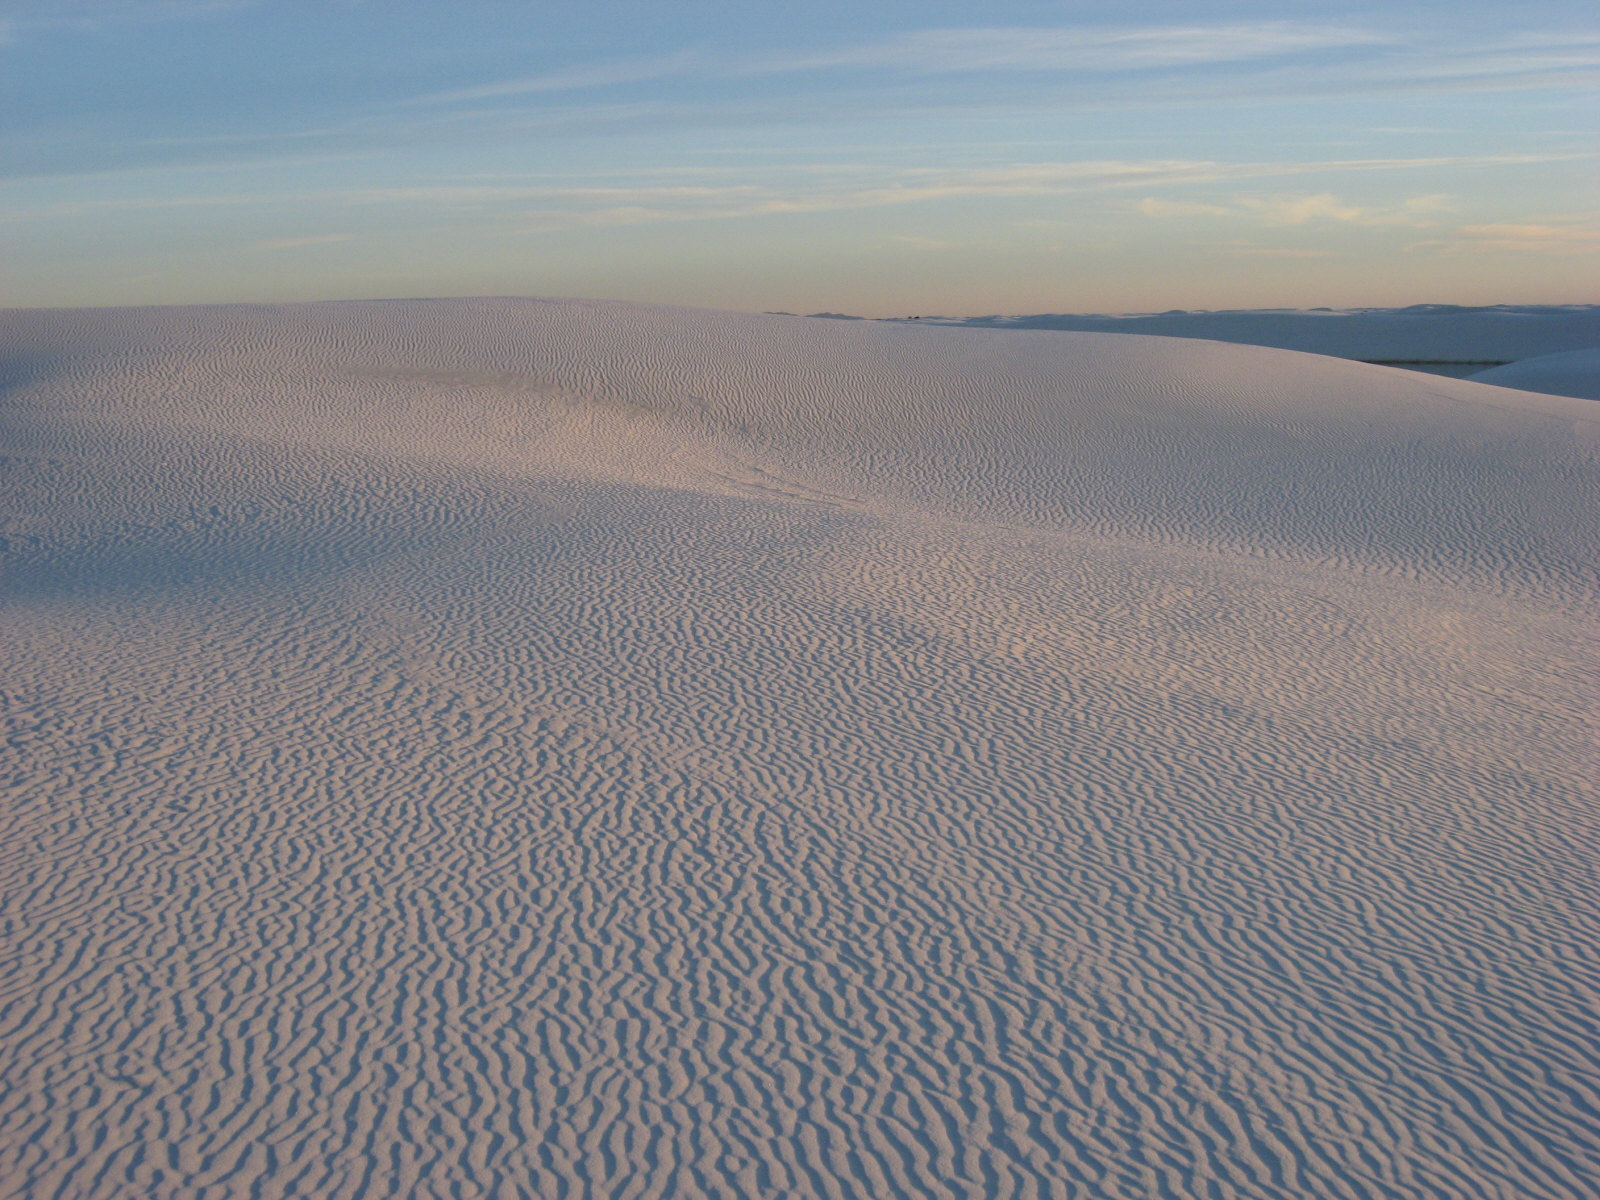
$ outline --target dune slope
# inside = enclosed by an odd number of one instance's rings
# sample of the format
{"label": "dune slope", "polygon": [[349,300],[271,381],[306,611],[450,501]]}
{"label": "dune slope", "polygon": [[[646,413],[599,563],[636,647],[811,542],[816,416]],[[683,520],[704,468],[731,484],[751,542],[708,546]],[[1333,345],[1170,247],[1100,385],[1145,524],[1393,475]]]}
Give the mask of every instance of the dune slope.
{"label": "dune slope", "polygon": [[507,299],[5,314],[0,323],[5,784],[0,814],[0,1178],[16,1196],[1585,1197],[1600,1187],[1593,728],[1587,716],[1600,545],[1600,414],[1588,403],[1260,348],[1120,335],[1012,333]]}
{"label": "dune slope", "polygon": [[1472,377],[1477,381],[1498,386],[1549,394],[1600,400],[1600,348],[1588,348],[1532,358],[1482,372]]}

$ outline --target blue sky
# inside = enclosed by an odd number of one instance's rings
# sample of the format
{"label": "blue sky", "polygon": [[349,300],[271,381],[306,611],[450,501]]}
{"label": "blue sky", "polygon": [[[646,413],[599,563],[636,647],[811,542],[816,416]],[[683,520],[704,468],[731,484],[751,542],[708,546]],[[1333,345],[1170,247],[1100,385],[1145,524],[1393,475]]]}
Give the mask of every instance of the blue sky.
{"label": "blue sky", "polygon": [[1285,306],[1594,301],[1600,261],[1595,113],[1600,112],[1600,20],[1589,1],[1307,4],[1297,0],[1140,3],[765,2],[593,0],[0,0],[0,304],[71,305],[487,294],[590,296],[736,308],[896,315]]}

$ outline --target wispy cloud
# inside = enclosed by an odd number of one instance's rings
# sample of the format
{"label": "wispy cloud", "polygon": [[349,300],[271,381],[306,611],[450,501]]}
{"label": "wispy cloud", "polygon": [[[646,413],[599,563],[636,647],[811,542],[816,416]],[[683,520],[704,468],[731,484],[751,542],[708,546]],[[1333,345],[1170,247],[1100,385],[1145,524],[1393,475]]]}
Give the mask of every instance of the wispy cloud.
{"label": "wispy cloud", "polygon": [[1154,27],[995,28],[923,30],[876,42],[750,63],[743,69],[752,72],[853,68],[891,69],[929,73],[988,71],[1079,71],[1108,72],[1243,61],[1332,48],[1380,44],[1388,40],[1373,31],[1337,26],[1268,22]]}
{"label": "wispy cloud", "polygon": [[[1458,166],[1525,165],[1569,156],[1514,155],[1447,158],[1346,160],[1284,163],[1227,163],[1181,160],[1014,163],[953,170],[911,169],[885,172],[870,182],[854,171],[846,180],[816,177],[781,188],[759,185],[699,189],[621,188],[583,192],[591,205],[545,206],[523,213],[524,227],[531,232],[677,221],[738,218],[904,205],[954,198],[1060,195],[1104,189],[1168,187],[1313,174],[1370,172]],[[1206,214],[1251,216],[1265,224],[1296,225],[1325,221],[1378,225],[1421,225],[1447,205],[1445,196],[1417,196],[1389,208],[1348,205],[1329,193],[1239,197],[1230,207],[1213,203],[1147,198],[1137,206],[1148,215]],[[549,189],[538,194],[552,200],[574,199],[571,190]]]}
{"label": "wispy cloud", "polygon": [[351,241],[355,235],[346,233],[328,233],[266,240],[256,243],[250,249],[260,251],[279,251],[334,244]]}
{"label": "wispy cloud", "polygon": [[[1404,91],[1508,90],[1586,81],[1600,71],[1600,37],[1588,31],[1515,33],[1490,42],[1451,38],[1448,31],[1421,41],[1353,25],[1276,21],[1154,26],[1009,27],[918,30],[876,40],[781,54],[721,55],[699,48],[661,56],[593,62],[529,76],[432,93],[402,103],[406,105],[451,104],[664,81],[776,79],[825,72],[841,76],[840,84],[871,94],[893,79],[895,87],[915,87],[919,77],[992,74],[999,92],[1016,100],[1025,77],[1030,87],[1048,85],[1095,104],[1172,102],[1184,98],[1237,98],[1277,95],[1309,96]],[[1230,65],[1226,78],[1206,67]],[[1064,95],[1052,90],[1048,102],[1059,105]]]}
{"label": "wispy cloud", "polygon": [[216,209],[254,206],[285,199],[284,194],[244,193],[225,194],[204,193],[187,195],[139,196],[58,201],[34,206],[20,205],[0,205],[0,222],[23,222],[32,220],[69,219],[96,214],[107,215],[180,209]]}
{"label": "wispy cloud", "polygon": [[1220,204],[1147,197],[1142,199],[1134,206],[1135,210],[1147,216],[1157,218],[1179,218],[1199,216],[1230,216],[1238,213],[1235,207]]}
{"label": "wispy cloud", "polygon": [[1367,226],[1394,226],[1427,227],[1452,207],[1450,197],[1439,194],[1416,195],[1392,205],[1362,205],[1349,202],[1330,192],[1236,196],[1228,203],[1183,201],[1149,197],[1134,206],[1136,211],[1153,218],[1216,217],[1245,218],[1270,226],[1292,227],[1331,223],[1340,223]]}
{"label": "wispy cloud", "polygon": [[1600,83],[1600,37],[1588,31],[1510,35],[1492,42],[1461,41],[1444,38],[1424,44],[1406,46],[1361,60],[1289,75],[1279,73],[1244,82],[1244,87],[1305,96],[1424,93],[1487,93],[1557,87],[1589,87]]}
{"label": "wispy cloud", "polygon": [[14,42],[19,34],[36,29],[61,29],[92,33],[116,26],[207,17],[254,6],[257,0],[0,0],[0,44]]}
{"label": "wispy cloud", "polygon": [[203,15],[253,6],[258,0],[0,0],[0,19],[33,22],[55,21],[106,20],[116,21],[161,20]]}
{"label": "wispy cloud", "polygon": [[958,243],[948,240],[915,235],[897,234],[890,236],[889,241],[923,251],[936,252],[956,248]]}
{"label": "wispy cloud", "polygon": [[[407,186],[298,191],[239,192],[61,201],[44,206],[0,208],[0,219],[15,221],[70,217],[127,210],[313,204],[323,208],[405,207],[418,211],[482,212],[532,233],[672,222],[737,219],[912,205],[948,199],[1059,196],[1120,189],[1168,189],[1284,178],[1451,168],[1507,167],[1591,157],[1580,155],[1493,155],[1451,157],[1249,162],[1174,159],[1013,162],[958,168],[900,168],[849,163],[755,169],[721,182],[706,182],[697,169],[686,169],[681,182],[655,168],[641,173],[642,183],[601,186],[550,181],[502,182],[466,180]],[[1238,194],[1226,202],[1146,196],[1131,207],[1149,217],[1240,216],[1262,224],[1291,227],[1319,222],[1419,226],[1447,208],[1447,199],[1435,194],[1416,196],[1387,207],[1348,204],[1331,192],[1298,193]]]}
{"label": "wispy cloud", "polygon": [[940,29],[916,31],[893,38],[796,54],[720,58],[695,49],[658,57],[591,63],[533,76],[429,94],[408,103],[449,103],[611,86],[692,75],[729,78],[829,70],[864,70],[935,74],[999,71],[1108,73],[1276,58],[1306,51],[1382,44],[1386,39],[1374,32],[1346,27],[1272,22],[1267,23],[1149,27],[1077,27]]}
{"label": "wispy cloud", "polygon": [[1293,226],[1330,222],[1370,226],[1428,226],[1441,213],[1449,210],[1450,202],[1447,196],[1435,194],[1412,196],[1396,205],[1360,205],[1347,202],[1332,193],[1314,193],[1242,197],[1239,202],[1241,208],[1270,225]]}
{"label": "wispy cloud", "polygon": [[1241,243],[1226,243],[1223,248],[1230,254],[1251,257],[1291,260],[1317,260],[1338,257],[1340,253],[1332,250],[1295,247],[1270,247]]}
{"label": "wispy cloud", "polygon": [[1453,253],[1493,251],[1543,255],[1565,255],[1600,252],[1600,229],[1588,222],[1574,219],[1560,222],[1530,224],[1498,223],[1464,226],[1447,239],[1416,243],[1410,248]]}
{"label": "wispy cloud", "polygon": [[710,69],[704,55],[693,50],[665,56],[586,64],[533,76],[460,89],[433,93],[408,100],[406,104],[439,104],[615,86],[686,74],[694,70]]}
{"label": "wispy cloud", "polygon": [[1600,66],[1600,35],[1591,32],[1551,33],[1516,33],[1491,43],[1475,42],[1446,44],[1432,53],[1414,53],[1406,58],[1406,71],[1419,82],[1464,80],[1488,81],[1498,77],[1512,80],[1561,72],[1590,71]]}

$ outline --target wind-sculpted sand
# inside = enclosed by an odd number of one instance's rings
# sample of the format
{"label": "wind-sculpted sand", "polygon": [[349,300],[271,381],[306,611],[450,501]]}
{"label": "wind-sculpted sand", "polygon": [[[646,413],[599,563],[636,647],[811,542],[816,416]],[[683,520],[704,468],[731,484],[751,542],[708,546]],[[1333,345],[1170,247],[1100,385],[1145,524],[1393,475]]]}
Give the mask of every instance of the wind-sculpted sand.
{"label": "wind-sculpted sand", "polygon": [[0,1194],[22,1197],[1428,1197],[1573,1198],[1600,1192],[1600,1055],[1594,727],[1600,412],[1593,404],[1259,348],[1119,335],[1016,333],[513,300],[11,313],[3,317],[5,798],[0,813]]}

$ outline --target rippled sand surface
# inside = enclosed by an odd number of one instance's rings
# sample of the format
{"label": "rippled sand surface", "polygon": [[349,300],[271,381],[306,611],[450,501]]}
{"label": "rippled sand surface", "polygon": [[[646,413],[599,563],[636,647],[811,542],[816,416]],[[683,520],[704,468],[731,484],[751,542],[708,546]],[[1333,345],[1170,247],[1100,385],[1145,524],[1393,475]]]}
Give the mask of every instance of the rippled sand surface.
{"label": "rippled sand surface", "polygon": [[1594,613],[1600,609],[1600,407],[1577,401],[1273,350],[1187,340],[813,321],[595,303],[498,300],[0,314],[0,626],[0,1194],[21,1197],[748,1197],[1575,1198],[1600,1192]]}

